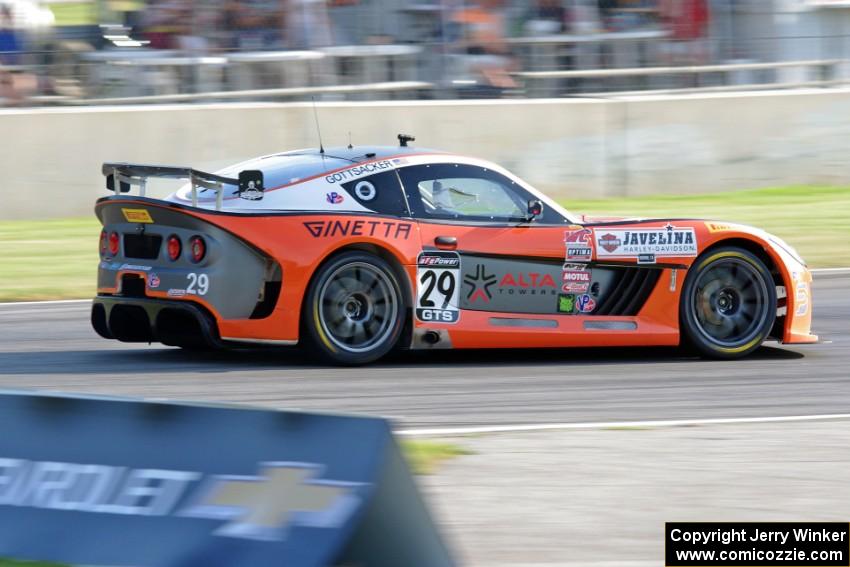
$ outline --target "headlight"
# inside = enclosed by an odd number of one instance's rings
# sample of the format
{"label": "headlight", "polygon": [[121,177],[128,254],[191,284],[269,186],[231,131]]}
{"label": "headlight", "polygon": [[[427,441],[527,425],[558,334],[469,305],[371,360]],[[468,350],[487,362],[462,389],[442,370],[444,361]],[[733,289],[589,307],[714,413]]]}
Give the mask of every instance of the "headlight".
{"label": "headlight", "polygon": [[769,240],[781,248],[790,255],[798,262],[804,266],[806,266],[806,263],[796,249],[792,246],[780,238],[775,236],[770,236]]}

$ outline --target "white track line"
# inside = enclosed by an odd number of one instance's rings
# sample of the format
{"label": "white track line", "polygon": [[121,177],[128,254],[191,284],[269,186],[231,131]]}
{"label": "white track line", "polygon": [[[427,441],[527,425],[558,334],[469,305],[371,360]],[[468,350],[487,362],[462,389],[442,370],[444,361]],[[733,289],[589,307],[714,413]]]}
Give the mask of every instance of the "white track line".
{"label": "white track line", "polygon": [[524,432],[558,430],[582,430],[595,429],[651,427],[674,427],[703,425],[748,424],[792,422],[822,421],[829,420],[850,419],[850,414],[824,414],[818,415],[736,418],[693,419],[671,420],[568,423],[554,423],[458,427],[404,429],[395,431],[397,435],[412,436],[440,436],[463,435],[485,433]]}
{"label": "white track line", "polygon": [[7,306],[33,306],[50,305],[73,304],[79,304],[90,303],[92,299],[74,299],[72,300],[56,300],[36,301],[8,302],[0,303],[0,307]]}
{"label": "white track line", "polygon": [[[49,305],[72,304],[82,304],[91,302],[91,299],[73,299],[71,300],[57,300],[35,301],[13,302],[0,302],[0,307],[11,306],[34,306]],[[850,267],[844,267],[842,268],[837,268],[815,269],[810,271],[815,275],[821,274],[823,275],[850,274]]]}

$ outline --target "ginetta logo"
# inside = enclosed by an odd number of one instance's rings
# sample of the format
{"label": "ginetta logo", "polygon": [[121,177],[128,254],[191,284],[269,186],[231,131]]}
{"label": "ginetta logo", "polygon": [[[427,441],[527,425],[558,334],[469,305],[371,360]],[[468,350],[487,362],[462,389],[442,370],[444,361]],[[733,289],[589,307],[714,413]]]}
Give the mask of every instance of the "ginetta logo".
{"label": "ginetta logo", "polygon": [[380,238],[408,239],[412,228],[412,224],[403,222],[374,220],[321,220],[317,221],[309,221],[302,223],[313,238],[328,237],[365,236]]}
{"label": "ginetta logo", "polygon": [[155,469],[134,469],[109,465],[34,461],[0,458],[0,505],[103,514],[203,519],[216,521],[219,525],[211,531],[215,535],[269,541],[285,540],[287,528],[291,526],[322,528],[340,527],[352,514],[360,500],[354,491],[361,484],[319,479],[322,467],[309,463],[287,462],[263,462],[257,476],[207,475],[199,472]]}

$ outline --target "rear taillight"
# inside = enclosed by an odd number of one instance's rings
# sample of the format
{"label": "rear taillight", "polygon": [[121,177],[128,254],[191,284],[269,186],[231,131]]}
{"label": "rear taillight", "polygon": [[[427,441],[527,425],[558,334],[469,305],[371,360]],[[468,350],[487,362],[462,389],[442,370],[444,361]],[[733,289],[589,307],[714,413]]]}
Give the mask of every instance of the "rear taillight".
{"label": "rear taillight", "polygon": [[118,254],[120,247],[120,238],[117,232],[110,232],[108,239],[108,246],[109,252],[112,256],[116,256]]}
{"label": "rear taillight", "polygon": [[108,236],[106,231],[103,229],[100,235],[99,247],[100,255],[105,257],[107,250],[107,244]]}
{"label": "rear taillight", "polygon": [[171,261],[176,261],[180,257],[182,249],[181,240],[175,235],[170,235],[167,241],[167,252],[168,256]]}
{"label": "rear taillight", "polygon": [[206,245],[202,237],[198,236],[193,236],[190,240],[190,247],[192,262],[197,263],[203,260],[205,256],[206,252]]}

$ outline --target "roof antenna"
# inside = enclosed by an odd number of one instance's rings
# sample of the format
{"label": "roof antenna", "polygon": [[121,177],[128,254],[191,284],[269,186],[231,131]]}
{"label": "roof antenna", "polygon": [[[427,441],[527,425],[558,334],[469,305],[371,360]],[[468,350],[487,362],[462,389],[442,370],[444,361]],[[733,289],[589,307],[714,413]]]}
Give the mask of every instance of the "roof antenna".
{"label": "roof antenna", "polygon": [[312,103],[317,131],[320,144],[320,148],[319,150],[322,155],[324,155],[324,151],[321,134],[320,126],[318,116],[317,109],[314,96],[311,96]]}
{"label": "roof antenna", "polygon": [[348,148],[349,150],[353,149],[353,146],[351,140],[351,132],[349,131],[348,133],[349,137],[349,141]]}

